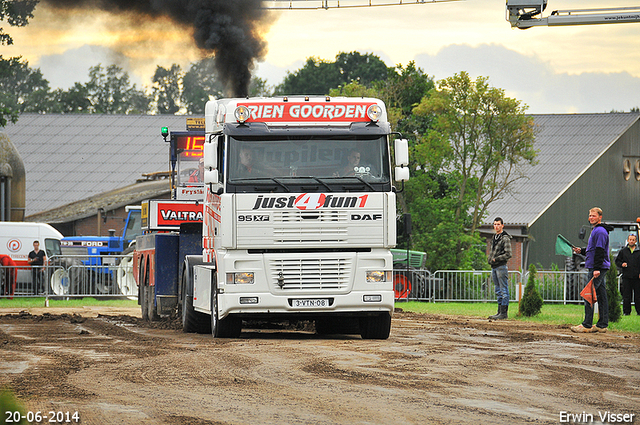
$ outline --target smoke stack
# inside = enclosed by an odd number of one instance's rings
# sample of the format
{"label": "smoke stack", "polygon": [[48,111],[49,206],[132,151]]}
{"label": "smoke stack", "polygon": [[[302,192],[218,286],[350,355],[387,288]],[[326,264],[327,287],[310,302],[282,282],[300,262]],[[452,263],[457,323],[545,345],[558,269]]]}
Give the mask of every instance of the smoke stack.
{"label": "smoke stack", "polygon": [[209,55],[213,53],[218,74],[228,91],[234,96],[243,97],[247,95],[252,71],[256,61],[262,59],[266,52],[266,43],[259,35],[261,27],[266,24],[268,11],[261,8],[263,0],[77,0],[40,0],[54,10],[74,11],[78,10],[97,9],[114,14],[139,14],[141,19],[150,19],[165,17],[177,24],[192,29],[195,45]]}

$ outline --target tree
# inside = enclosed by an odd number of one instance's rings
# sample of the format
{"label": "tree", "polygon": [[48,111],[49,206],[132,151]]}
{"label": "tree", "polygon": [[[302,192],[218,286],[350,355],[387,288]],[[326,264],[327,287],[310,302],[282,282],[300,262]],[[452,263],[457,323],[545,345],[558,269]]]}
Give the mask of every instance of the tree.
{"label": "tree", "polygon": [[[10,26],[22,27],[27,25],[29,19],[33,17],[32,13],[39,0],[0,0],[0,23],[6,19]],[[0,90],[0,127],[5,127],[8,121],[17,122],[19,109],[16,106],[15,98],[12,94],[12,90],[6,91],[3,86]],[[6,72],[13,68],[16,62],[19,62],[19,58],[4,59],[0,54],[0,81],[12,75]],[[0,45],[13,45],[13,38],[8,34],[0,26]]]}
{"label": "tree", "polygon": [[267,80],[257,77],[252,77],[249,87],[249,96],[256,97],[268,97],[272,96],[273,92],[272,87],[267,84]]}
{"label": "tree", "polygon": [[40,70],[30,68],[28,62],[18,57],[13,57],[6,60],[0,56],[0,97],[0,101],[3,106],[16,114],[22,112],[46,112],[48,108],[48,104],[49,82],[44,79]]}
{"label": "tree", "polygon": [[57,89],[52,92],[50,96],[52,100],[52,105],[49,112],[56,113],[89,113],[91,110],[91,102],[89,98],[89,91],[86,86],[78,82],[77,82],[67,90]]}
{"label": "tree", "polygon": [[[505,194],[512,188],[514,182],[525,177],[521,170],[524,165],[535,165],[536,153],[533,146],[535,134],[533,119],[525,115],[526,106],[522,106],[519,101],[506,97],[503,90],[489,86],[484,76],[472,81],[466,71],[438,82],[438,90],[434,89],[414,110],[415,115],[431,118],[433,128],[422,137],[415,151],[419,158],[456,176],[458,196],[454,219],[458,221],[467,210],[469,197],[474,198],[471,206],[472,216],[469,229],[470,235],[475,232],[491,203]],[[435,163],[428,157],[431,152],[442,152],[441,161]]]}
{"label": "tree", "polygon": [[309,57],[302,68],[292,73],[288,72],[281,84],[276,87],[276,94],[289,95],[300,95],[304,94],[315,95],[327,95],[330,89],[338,87],[341,83],[342,79],[338,69],[333,62],[329,62],[313,57]]}
{"label": "tree", "polygon": [[[6,19],[10,26],[22,27],[27,25],[29,19],[34,17],[32,13],[39,0],[0,0],[0,22]],[[8,34],[4,32],[2,27],[0,27],[0,45],[13,45],[13,38]]]}
{"label": "tree", "polygon": [[115,65],[111,65],[106,68],[99,64],[90,68],[89,73],[90,80],[86,85],[88,97],[91,102],[90,112],[94,113],[117,114],[142,113],[147,113],[149,108],[150,98],[142,91],[137,89],[135,84],[130,83],[129,75],[119,67]]}
{"label": "tree", "polygon": [[223,97],[224,87],[222,83],[217,77],[217,72],[215,66],[214,58],[205,58],[197,62],[192,63],[190,69],[184,74],[182,84],[183,88],[181,100],[186,109],[188,114],[204,114],[205,103],[212,98],[219,98]]}
{"label": "tree", "polygon": [[354,81],[366,86],[371,84],[376,81],[386,80],[388,73],[388,68],[384,62],[377,56],[369,53],[363,55],[356,51],[348,53],[342,52],[336,56],[335,63],[342,77],[343,84],[347,84]]}
{"label": "tree", "polygon": [[537,270],[534,264],[530,264],[528,272],[528,277],[523,296],[522,297],[519,303],[519,314],[529,317],[534,316],[540,313],[543,303],[543,299],[537,288]]}
{"label": "tree", "polygon": [[293,73],[288,72],[282,83],[275,88],[275,94],[284,95],[299,95],[303,94],[316,95],[327,95],[331,90],[355,81],[365,85],[373,84],[373,82],[387,78],[388,70],[383,61],[372,53],[363,55],[358,52],[345,53],[341,52],[336,56],[336,60],[332,62],[313,57],[308,58],[304,66]]}
{"label": "tree", "polygon": [[178,64],[174,64],[168,69],[161,66],[157,66],[153,79],[153,94],[157,110],[159,114],[176,114],[180,109],[181,89],[182,73],[181,68]]}

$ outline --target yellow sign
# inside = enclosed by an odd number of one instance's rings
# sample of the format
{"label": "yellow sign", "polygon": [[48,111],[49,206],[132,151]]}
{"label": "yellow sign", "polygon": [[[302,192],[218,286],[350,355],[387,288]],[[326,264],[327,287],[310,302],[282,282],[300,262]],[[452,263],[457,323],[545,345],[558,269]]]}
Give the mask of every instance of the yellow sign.
{"label": "yellow sign", "polygon": [[187,131],[204,131],[205,129],[205,119],[203,118],[187,118],[186,121],[186,127]]}

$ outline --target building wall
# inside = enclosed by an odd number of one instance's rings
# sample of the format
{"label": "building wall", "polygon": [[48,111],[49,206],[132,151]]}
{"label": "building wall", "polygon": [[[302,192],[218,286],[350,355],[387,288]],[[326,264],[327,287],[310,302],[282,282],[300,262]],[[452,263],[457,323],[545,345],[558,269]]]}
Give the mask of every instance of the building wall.
{"label": "building wall", "polygon": [[[98,220],[98,212],[94,215],[81,219],[64,223],[52,223],[50,224],[65,236],[109,236],[109,230],[114,228],[116,237],[123,234],[124,227],[126,223],[127,213],[124,206],[106,211]],[[169,199],[169,194],[153,197],[152,199]],[[131,205],[140,205],[138,203]]]}
{"label": "building wall", "polygon": [[[554,263],[563,269],[565,257],[555,255],[555,242],[558,234],[562,234],[573,244],[584,247],[587,243],[577,239],[581,226],[588,226],[588,210],[593,207],[600,207],[603,211],[603,221],[627,221],[634,222],[640,215],[640,180],[636,179],[634,168],[636,160],[640,160],[640,122],[636,122],[575,181],[530,227],[529,232],[532,238],[529,257],[529,262],[547,269]],[[623,165],[624,159],[630,159],[632,167],[629,180],[624,180]]]}

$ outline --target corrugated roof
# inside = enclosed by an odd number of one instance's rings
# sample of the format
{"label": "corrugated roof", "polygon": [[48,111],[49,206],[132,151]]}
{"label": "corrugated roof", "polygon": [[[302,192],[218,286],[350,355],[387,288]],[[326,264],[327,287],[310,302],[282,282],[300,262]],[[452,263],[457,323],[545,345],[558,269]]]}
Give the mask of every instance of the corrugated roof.
{"label": "corrugated roof", "polygon": [[95,215],[98,208],[103,208],[107,211],[128,205],[139,205],[143,200],[152,199],[164,195],[169,195],[170,191],[170,182],[167,178],[162,180],[148,181],[138,183],[103,193],[68,204],[49,210],[30,215],[27,220],[32,222],[65,223],[81,219]]}
{"label": "corrugated roof", "polygon": [[3,130],[14,144],[23,159],[26,173],[26,216],[46,211],[109,191],[131,185],[145,173],[169,170],[168,143],[164,143],[160,133],[161,127],[166,126],[171,130],[186,130],[186,116],[163,115],[138,115],[22,114],[17,124],[8,124]]}
{"label": "corrugated roof", "polygon": [[539,129],[536,136],[534,148],[538,151],[537,165],[524,167],[524,172],[527,177],[516,182],[512,189],[512,193],[499,200],[494,201],[490,206],[487,218],[498,216],[502,217],[506,224],[528,225],[553,202],[556,197],[565,191],[576,178],[632,125],[640,119],[640,114],[622,113],[603,113],[601,114],[565,114],[531,115]]}

